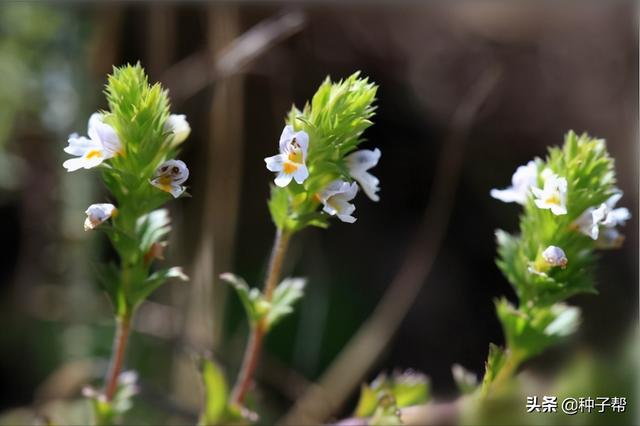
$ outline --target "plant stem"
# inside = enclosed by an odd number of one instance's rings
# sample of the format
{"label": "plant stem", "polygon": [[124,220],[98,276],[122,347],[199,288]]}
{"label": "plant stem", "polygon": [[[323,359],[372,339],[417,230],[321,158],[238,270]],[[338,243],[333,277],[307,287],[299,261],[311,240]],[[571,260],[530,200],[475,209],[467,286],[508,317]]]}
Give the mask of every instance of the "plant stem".
{"label": "plant stem", "polygon": [[128,313],[118,317],[117,322],[117,327],[113,345],[111,362],[108,374],[105,383],[105,391],[104,391],[107,401],[112,401],[118,386],[118,381],[123,365],[130,328],[131,316]]}
{"label": "plant stem", "polygon": [[523,360],[523,357],[516,351],[510,350],[507,354],[507,358],[495,377],[482,391],[482,396],[487,397],[498,389],[513,376]]}
{"label": "plant stem", "polygon": [[[243,361],[237,380],[232,392],[232,396],[231,400],[234,405],[241,406],[244,400],[245,396],[251,385],[254,373],[257,366],[260,355],[262,344],[266,331],[266,325],[264,320],[260,320],[251,330],[251,334],[244,354]],[[265,300],[270,301],[274,291],[280,278],[282,266],[291,236],[290,232],[278,229],[276,233],[268,270],[263,290]]]}

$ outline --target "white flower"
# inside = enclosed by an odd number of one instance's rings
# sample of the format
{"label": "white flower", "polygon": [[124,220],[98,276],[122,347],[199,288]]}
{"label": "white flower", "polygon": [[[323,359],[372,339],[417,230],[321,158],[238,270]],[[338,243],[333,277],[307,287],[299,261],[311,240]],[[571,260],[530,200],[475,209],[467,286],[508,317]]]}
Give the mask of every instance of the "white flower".
{"label": "white flower", "polygon": [[305,162],[308,148],[309,140],[307,133],[303,131],[295,132],[291,125],[287,125],[282,132],[279,143],[280,154],[270,157],[264,159],[267,169],[273,172],[279,172],[274,181],[277,186],[282,187],[287,186],[293,178],[298,184],[302,184],[309,175]]}
{"label": "white flower", "polygon": [[186,140],[190,133],[191,129],[189,124],[186,119],[186,115],[180,114],[171,114],[167,119],[164,125],[164,132],[171,134],[171,147],[175,147],[179,145]]}
{"label": "white flower", "polygon": [[161,190],[170,193],[174,198],[178,198],[186,189],[182,184],[189,178],[189,171],[185,163],[180,160],[168,160],[161,164],[156,171],[153,178],[150,183]]}
{"label": "white flower", "polygon": [[116,156],[122,154],[122,145],[114,129],[110,126],[102,121],[103,117],[102,114],[94,113],[89,120],[88,133],[89,138],[75,134],[71,135],[68,140],[68,146],[63,150],[67,153],[75,156],[79,158],[67,159],[62,165],[70,172],[77,170],[81,168],[89,169],[100,165],[103,161]]}
{"label": "white flower", "polygon": [[[598,208],[590,207],[576,220],[575,225],[579,228],[581,232],[595,240],[599,240],[600,231],[600,227],[610,228],[614,228],[618,225],[624,225],[627,220],[631,217],[629,210],[625,208],[615,208],[615,206],[622,196],[622,192],[617,192],[609,198],[606,202],[601,204]],[[610,231],[609,236],[613,235]]]}
{"label": "white flower", "polygon": [[324,206],[323,211],[330,215],[338,217],[341,221],[349,223],[354,223],[357,219],[351,215],[356,210],[355,205],[348,202],[356,197],[358,189],[358,185],[354,182],[350,184],[344,181],[336,180],[327,186],[319,195],[319,197]]}
{"label": "white flower", "polygon": [[563,270],[567,266],[568,260],[563,250],[559,247],[551,245],[544,250],[542,254],[543,259],[551,266],[560,266]]}
{"label": "white flower", "polygon": [[550,209],[554,215],[563,215],[567,213],[566,205],[567,185],[566,179],[555,174],[550,169],[545,169],[542,174],[544,185],[543,189],[532,187],[531,190],[536,198],[534,201],[537,207],[544,209]]}
{"label": "white flower", "polygon": [[98,204],[93,204],[89,206],[85,212],[87,216],[84,223],[84,230],[86,231],[94,229],[109,219],[117,214],[117,209],[113,204],[107,203],[102,203]]}
{"label": "white flower", "polygon": [[512,177],[512,186],[504,189],[492,189],[490,195],[494,198],[507,203],[513,202],[524,205],[532,187],[532,186],[536,184],[537,176],[537,166],[534,161],[530,161],[525,165],[518,167]]}
{"label": "white flower", "polygon": [[376,193],[380,190],[379,185],[379,179],[367,172],[368,170],[376,166],[381,156],[381,151],[377,148],[374,150],[359,150],[352,153],[345,157],[346,163],[350,174],[360,185],[367,196],[373,201],[379,201],[379,197]]}

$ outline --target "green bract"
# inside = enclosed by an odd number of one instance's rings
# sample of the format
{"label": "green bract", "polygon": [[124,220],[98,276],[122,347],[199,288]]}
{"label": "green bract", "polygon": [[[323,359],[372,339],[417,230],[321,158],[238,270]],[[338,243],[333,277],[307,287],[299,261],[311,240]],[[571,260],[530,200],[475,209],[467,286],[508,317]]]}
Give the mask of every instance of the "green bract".
{"label": "green bract", "polygon": [[[100,284],[109,296],[119,316],[130,316],[136,307],[148,297],[151,292],[172,277],[187,279],[178,268],[170,268],[154,272],[152,266],[155,259],[162,257],[166,236],[170,230],[170,220],[168,210],[158,208],[172,198],[169,192],[170,184],[165,191],[151,183],[162,164],[176,154],[173,135],[167,125],[169,117],[169,102],[166,91],[158,84],[150,85],[142,67],[138,64],[115,68],[109,77],[105,92],[108,101],[109,109],[93,116],[89,131],[89,139],[71,136],[68,152],[78,156],[82,155],[82,140],[95,144],[97,151],[85,153],[83,158],[89,158],[101,149],[100,144],[110,142],[111,146],[103,146],[102,155],[109,154],[99,166],[103,180],[116,204],[116,208],[111,216],[112,226],[105,224],[100,227],[108,236],[120,260],[120,265],[111,265],[100,268],[99,275]],[[94,217],[90,229],[99,226],[103,219]],[[117,153],[107,151],[115,146],[119,147]]]}
{"label": "green bract", "polygon": [[378,425],[402,424],[398,409],[427,403],[430,398],[430,384],[428,378],[422,374],[412,371],[408,371],[401,373],[397,372],[390,376],[381,373],[371,384],[362,384],[360,396],[354,415],[359,418],[369,418],[367,424]]}
{"label": "green bract", "polygon": [[[595,293],[593,271],[596,258],[594,252],[598,245],[597,239],[584,232],[582,221],[592,221],[592,211],[599,207],[603,209],[613,195],[621,193],[615,186],[614,162],[607,152],[604,140],[592,138],[585,134],[579,136],[571,131],[566,135],[564,146],[551,148],[545,160],[537,158],[532,165],[535,182],[531,188],[516,187],[515,174],[513,191],[523,191],[524,210],[520,218],[520,235],[513,235],[501,230],[496,231],[498,250],[497,265],[515,289],[519,302],[516,307],[503,298],[495,304],[504,332],[508,350],[503,351],[494,346],[491,350],[483,385],[485,389],[499,374],[507,361],[511,370],[520,363],[542,351],[576,329],[580,318],[578,308],[568,306],[561,302],[578,293]],[[547,191],[545,179],[552,179],[559,189],[557,195]],[[594,226],[608,226],[609,231],[616,224],[602,221]],[[527,172],[524,167],[519,170],[521,181],[525,181]],[[548,207],[556,203],[559,208],[554,211]]]}
{"label": "green bract", "polygon": [[377,86],[369,82],[367,78],[360,78],[360,73],[356,72],[346,79],[335,83],[328,78],[321,84],[311,101],[301,111],[294,106],[287,116],[286,124],[291,125],[297,131],[305,131],[309,137],[309,145],[306,162],[310,175],[301,185],[294,182],[283,188],[273,185],[269,205],[272,218],[278,228],[289,231],[296,231],[308,226],[327,227],[328,217],[318,212],[320,204],[319,194],[334,180],[339,179],[349,182],[353,181],[343,157],[355,150],[362,141],[362,132],[373,124],[370,120],[374,115]]}
{"label": "green bract", "polygon": [[276,287],[270,300],[267,300],[258,288],[250,288],[244,279],[230,273],[223,273],[220,278],[231,284],[236,291],[244,308],[251,326],[256,327],[260,321],[265,320],[263,325],[267,331],[286,316],[293,312],[293,306],[297,301],[303,297],[306,280],[302,278],[286,278]]}

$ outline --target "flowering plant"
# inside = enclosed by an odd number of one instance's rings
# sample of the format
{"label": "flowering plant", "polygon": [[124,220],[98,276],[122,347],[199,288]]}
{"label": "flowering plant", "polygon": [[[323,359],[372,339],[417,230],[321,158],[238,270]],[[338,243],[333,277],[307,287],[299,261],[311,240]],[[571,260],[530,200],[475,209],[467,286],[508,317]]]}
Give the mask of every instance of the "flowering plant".
{"label": "flowering plant", "polygon": [[[226,396],[226,383],[219,381],[221,375],[212,361],[205,361],[203,371],[208,397],[202,420],[206,424],[215,424],[242,416],[252,418],[244,406],[244,401],[251,384],[264,337],[275,324],[293,311],[293,304],[302,297],[306,281],[302,278],[287,278],[278,284],[285,255],[292,235],[308,226],[327,227],[332,216],[347,224],[355,222],[353,201],[360,187],[374,201],[378,201],[379,181],[367,171],[376,165],[381,155],[380,150],[356,150],[362,141],[362,132],[372,124],[370,120],[375,110],[374,103],[377,87],[356,73],[344,80],[334,83],[328,78],[322,83],[310,102],[301,111],[294,106],[289,113],[278,144],[279,153],[264,159],[267,170],[276,173],[268,206],[277,231],[269,267],[263,289],[252,288],[241,278],[229,273],[222,274],[221,278],[234,286],[247,314],[251,330],[242,366],[229,401]],[[219,383],[212,388],[206,384]],[[215,410],[212,405],[225,408]]]}
{"label": "flowering plant", "polygon": [[114,69],[105,90],[109,106],[108,110],[93,114],[89,120],[88,137],[71,134],[65,152],[75,157],[65,161],[63,165],[69,172],[85,169],[98,169],[114,203],[101,203],[90,205],[86,211],[85,230],[99,229],[107,235],[119,259],[119,264],[112,263],[100,267],[98,277],[100,284],[112,303],[118,325],[110,370],[107,376],[104,392],[88,390],[84,393],[93,398],[97,424],[109,423],[131,404],[121,402],[133,395],[131,374],[121,375],[126,344],[132,319],[137,307],[155,290],[170,278],[188,280],[179,267],[155,269],[155,261],[163,259],[163,252],[167,244],[166,237],[170,230],[169,211],[160,207],[168,201],[184,194],[189,171],[184,162],[174,159],[181,144],[189,136],[190,128],[184,115],[170,115],[167,92],[158,84],[150,85],[142,67],[138,64]]}
{"label": "flowering plant", "polygon": [[565,304],[566,299],[580,293],[596,293],[593,272],[596,257],[595,250],[616,248],[621,245],[623,238],[616,227],[623,224],[631,216],[627,208],[615,208],[623,193],[615,186],[614,162],[607,152],[604,140],[592,138],[586,134],[578,135],[571,131],[566,134],[564,146],[551,148],[545,160],[538,158],[518,168],[513,177],[513,186],[504,190],[492,190],[491,195],[499,200],[521,204],[524,210],[520,218],[520,235],[513,235],[501,230],[496,231],[498,247],[498,266],[514,288],[518,297],[517,307],[503,297],[496,304],[497,313],[505,333],[506,349],[491,345],[482,391],[486,394],[510,377],[521,363],[544,350],[577,329],[580,318],[580,309]]}

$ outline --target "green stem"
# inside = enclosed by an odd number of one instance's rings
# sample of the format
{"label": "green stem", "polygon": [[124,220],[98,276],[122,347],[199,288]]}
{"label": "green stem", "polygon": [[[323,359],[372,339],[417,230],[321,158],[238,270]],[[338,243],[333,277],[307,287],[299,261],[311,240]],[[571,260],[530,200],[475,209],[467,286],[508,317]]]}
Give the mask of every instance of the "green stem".
{"label": "green stem", "polygon": [[117,389],[119,377],[123,366],[127,343],[130,332],[131,320],[131,315],[128,313],[118,317],[117,322],[117,327],[113,345],[110,367],[105,382],[105,389],[104,391],[107,401],[112,401]]}
{"label": "green stem", "polygon": [[[253,376],[258,363],[264,337],[266,333],[266,325],[263,319],[252,327],[248,343],[244,353],[243,362],[236,383],[233,388],[231,401],[234,405],[241,406],[253,380]],[[266,279],[263,290],[265,300],[270,301],[274,291],[280,278],[282,266],[292,233],[286,230],[278,229],[275,238]]]}
{"label": "green stem", "polygon": [[511,379],[524,359],[520,352],[508,349],[506,352],[506,359],[494,379],[482,388],[481,395],[485,398],[496,392],[496,390],[501,388],[507,382]]}

